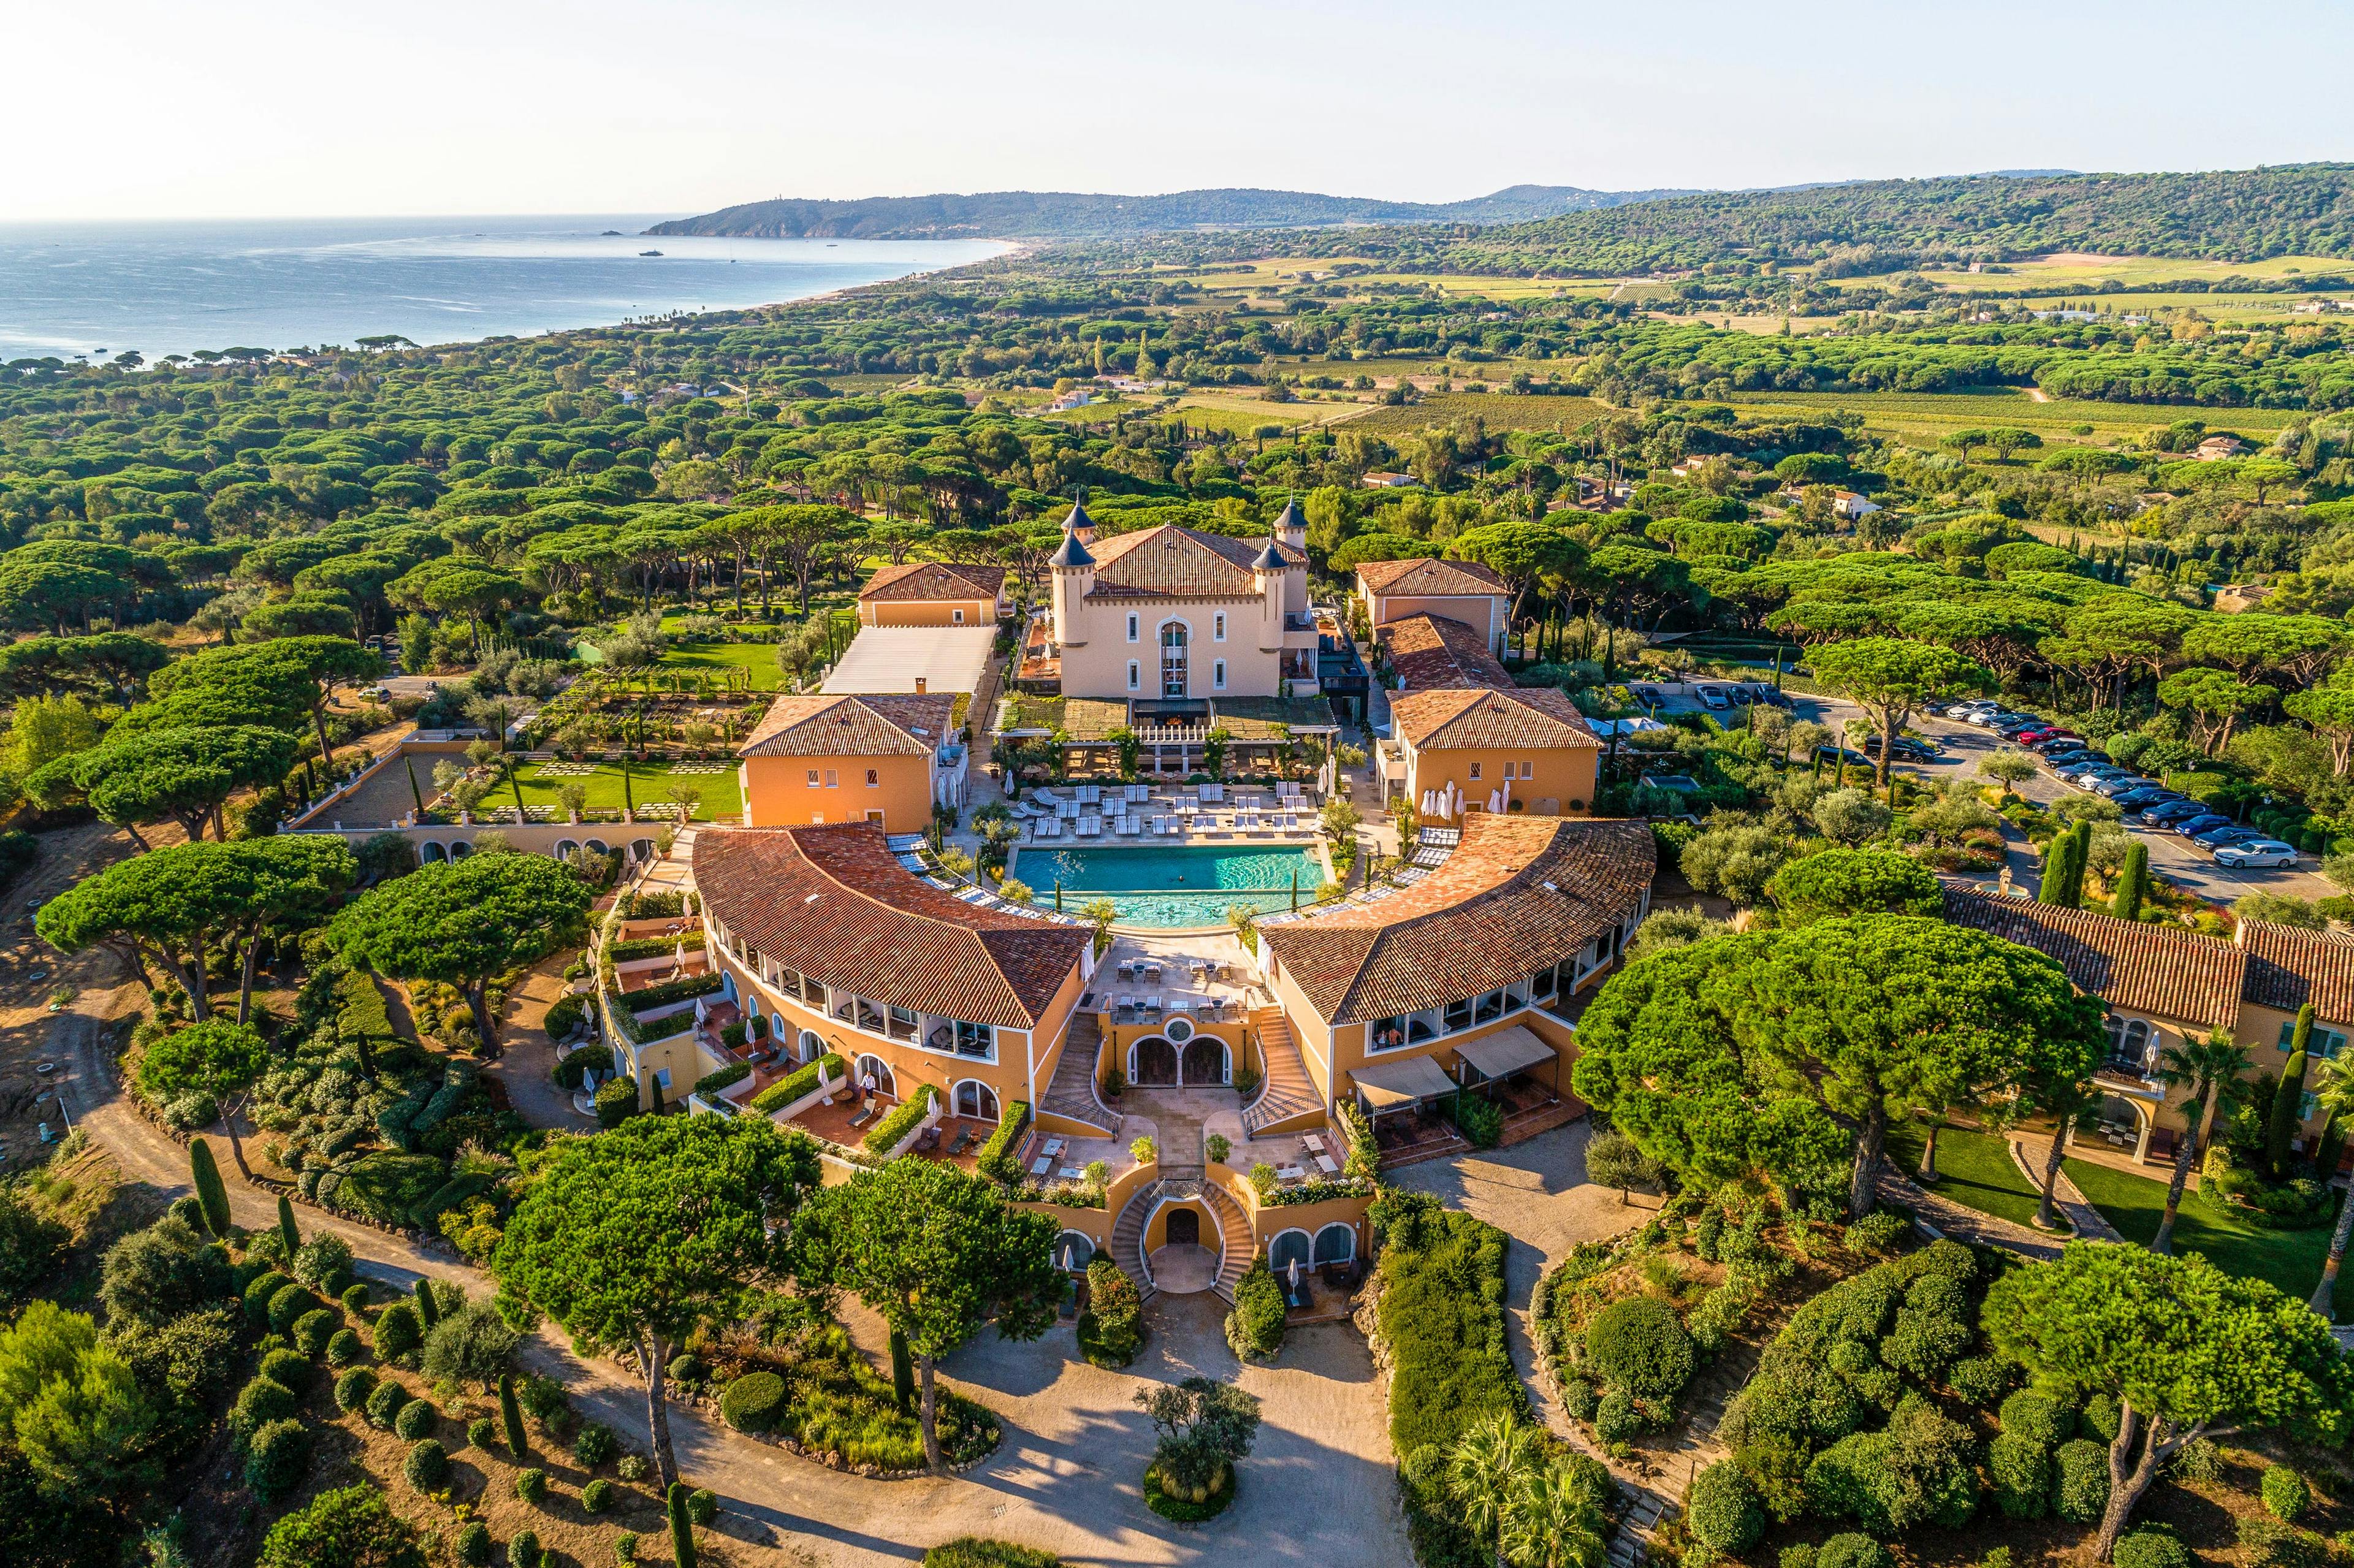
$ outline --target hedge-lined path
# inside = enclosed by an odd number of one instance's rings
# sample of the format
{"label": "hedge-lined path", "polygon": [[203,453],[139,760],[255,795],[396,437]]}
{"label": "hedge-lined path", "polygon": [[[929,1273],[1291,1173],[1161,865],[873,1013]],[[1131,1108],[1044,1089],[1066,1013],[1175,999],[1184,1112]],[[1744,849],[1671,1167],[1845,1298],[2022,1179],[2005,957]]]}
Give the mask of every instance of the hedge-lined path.
{"label": "hedge-lined path", "polygon": [[561,977],[563,969],[577,956],[577,949],[566,949],[541,959],[506,998],[497,1019],[500,1052],[496,1058],[482,1065],[483,1076],[500,1084],[511,1107],[530,1127],[586,1131],[588,1122],[572,1107],[570,1096],[555,1084],[552,1075],[557,1058],[555,1045],[542,1028],[547,1009],[568,991],[571,984]]}
{"label": "hedge-lined path", "polygon": [[[1031,1345],[1006,1344],[987,1332],[945,1363],[944,1382],[998,1412],[1006,1432],[997,1455],[963,1476],[884,1482],[831,1469],[736,1434],[694,1409],[672,1405],[670,1425],[684,1473],[723,1497],[719,1529],[743,1568],[808,1563],[905,1568],[928,1546],[962,1534],[999,1535],[1056,1552],[1076,1565],[1172,1564],[1182,1568],[1322,1568],[1335,1561],[1372,1568],[1413,1568],[1392,1478],[1384,1397],[1363,1343],[1343,1324],[1296,1330],[1275,1363],[1239,1370],[1243,1385],[1264,1400],[1266,1422],[1234,1508],[1217,1520],[1189,1528],[1160,1520],[1142,1504],[1140,1473],[1152,1445],[1151,1427],[1132,1399],[1145,1381],[1237,1373],[1223,1336],[1224,1302],[1206,1295],[1152,1314],[1153,1338],[1131,1370],[1109,1372],[1079,1361],[1069,1322]],[[72,1117],[114,1156],[126,1180],[145,1181],[169,1198],[188,1192],[186,1150],[129,1107],[116,1080],[106,1025],[144,1001],[137,984],[109,985],[111,960],[92,953],[76,1006],[40,1022]],[[405,1291],[420,1274],[451,1281],[480,1298],[492,1282],[445,1245],[387,1234],[298,1204],[303,1233],[333,1232],[352,1245],[360,1275]],[[523,1365],[565,1382],[584,1415],[611,1426],[640,1452],[648,1446],[642,1386],[619,1365],[573,1357],[559,1334],[545,1329],[525,1343]],[[234,1219],[249,1229],[275,1223],[275,1195],[245,1182],[222,1160]],[[852,1302],[843,1317],[870,1356],[884,1346],[880,1323]]]}

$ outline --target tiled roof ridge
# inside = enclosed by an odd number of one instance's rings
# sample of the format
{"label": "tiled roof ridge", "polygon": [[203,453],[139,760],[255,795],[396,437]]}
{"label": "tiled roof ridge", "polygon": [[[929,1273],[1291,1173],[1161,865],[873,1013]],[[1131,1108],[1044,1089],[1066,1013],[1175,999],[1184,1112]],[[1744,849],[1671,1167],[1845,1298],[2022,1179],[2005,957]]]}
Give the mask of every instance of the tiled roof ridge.
{"label": "tiled roof ridge", "polygon": [[[1426,572],[1435,577],[1459,577],[1471,586],[1470,591],[1501,595],[1507,588],[1500,575],[1480,563],[1447,557],[1417,556],[1387,561],[1360,563],[1356,570],[1375,594],[1395,592],[1397,585],[1412,576]],[[1457,596],[1470,596],[1458,588]],[[1429,591],[1444,593],[1435,587]]]}
{"label": "tiled roof ridge", "polygon": [[[1991,894],[1967,882],[1941,878],[1948,919],[2042,951],[2059,962],[2080,990],[2100,996],[2113,1006],[2226,1028],[2233,1027],[2247,988],[2248,955],[2234,943],[2171,925],[2136,921],[2096,911],[2043,904],[2028,897]],[[2046,934],[2052,946],[2027,939],[2028,934]]]}

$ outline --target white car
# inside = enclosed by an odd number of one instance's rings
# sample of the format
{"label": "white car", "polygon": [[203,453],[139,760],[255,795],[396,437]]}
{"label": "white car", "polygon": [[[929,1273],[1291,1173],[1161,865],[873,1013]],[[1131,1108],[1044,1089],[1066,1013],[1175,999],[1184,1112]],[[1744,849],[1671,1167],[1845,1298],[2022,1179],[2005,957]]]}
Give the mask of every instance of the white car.
{"label": "white car", "polygon": [[2299,857],[2296,849],[2285,842],[2275,840],[2256,839],[2222,846],[2213,851],[2213,858],[2218,864],[2230,867],[2273,867],[2294,866]]}

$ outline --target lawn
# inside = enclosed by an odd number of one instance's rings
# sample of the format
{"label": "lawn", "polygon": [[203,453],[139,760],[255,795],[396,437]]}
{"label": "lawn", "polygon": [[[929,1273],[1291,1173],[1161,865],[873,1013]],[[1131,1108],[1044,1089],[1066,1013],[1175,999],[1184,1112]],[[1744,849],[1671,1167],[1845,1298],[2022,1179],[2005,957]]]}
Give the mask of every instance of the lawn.
{"label": "lawn", "polygon": [[[1930,1190],[1942,1198],[1977,1211],[2025,1225],[2031,1225],[2039,1202],[2039,1194],[2010,1157],[2004,1137],[1967,1131],[1948,1127],[1938,1135],[1939,1181]],[[1926,1130],[1923,1123],[1910,1122],[1891,1129],[1885,1144],[1887,1158],[1908,1176],[1917,1173]]]}
{"label": "lawn", "polygon": [[736,670],[748,673],[749,690],[762,692],[782,689],[786,679],[778,661],[778,647],[772,643],[716,643],[685,642],[673,644],[662,656],[661,669],[704,673],[720,681],[744,678],[731,675]]}
{"label": "lawn", "polygon": [[[733,766],[705,764],[722,768],[719,772],[683,772],[662,765],[635,765],[629,769],[629,796],[638,808],[672,800],[675,787],[689,787],[701,792],[696,820],[708,821],[740,818],[742,803],[738,775]],[[622,768],[616,765],[597,764],[591,772],[546,774],[547,764],[530,764],[518,772],[525,804],[560,806],[557,791],[566,783],[579,783],[588,789],[588,809],[620,810],[624,804]],[[504,788],[486,800],[486,806],[513,805],[513,790]],[[557,768],[580,767],[558,763]]]}
{"label": "lawn", "polygon": [[[1346,429],[1384,435],[1412,434],[1477,414],[1490,430],[1522,429],[1573,432],[1605,411],[1602,405],[1582,397],[1456,392],[1426,394],[1419,402],[1398,407],[1378,406],[1346,420]],[[1459,378],[1470,379],[1469,373],[1458,370]],[[1479,366],[1481,373],[1497,367]]]}
{"label": "lawn", "polygon": [[[2327,1224],[2295,1231],[2264,1230],[2187,1194],[2177,1220],[2174,1238],[2177,1253],[2200,1252],[2226,1273],[2265,1280],[2298,1300],[2309,1296],[2318,1280],[2332,1229]],[[2162,1220],[2167,1187],[2163,1181],[2125,1172],[2108,1166],[2071,1159],[2063,1168],[2081,1191],[2131,1243],[2147,1245]],[[2341,1303],[2339,1316],[2343,1319],[2351,1303]]]}
{"label": "lawn", "polygon": [[[1730,400],[1752,418],[1819,418],[1828,410],[1846,410],[1863,416],[1869,428],[1934,441],[1943,434],[1971,426],[2006,425],[2037,430],[2048,441],[2069,438],[2077,425],[2092,425],[2095,437],[2137,438],[2148,429],[2184,418],[2201,418],[2211,427],[2267,435],[2305,416],[2293,411],[2052,399],[2037,403],[2023,391],[1979,393],[1734,393]],[[2021,466],[2041,455],[2030,452]]]}

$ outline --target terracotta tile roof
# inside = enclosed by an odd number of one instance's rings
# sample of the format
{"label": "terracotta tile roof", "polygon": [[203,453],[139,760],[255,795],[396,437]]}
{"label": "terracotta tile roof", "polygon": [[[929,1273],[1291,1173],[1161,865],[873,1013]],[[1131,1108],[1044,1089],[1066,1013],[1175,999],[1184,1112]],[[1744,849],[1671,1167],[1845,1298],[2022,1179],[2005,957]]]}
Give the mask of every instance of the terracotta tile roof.
{"label": "terracotta tile roof", "polygon": [[1454,687],[1509,688],[1512,683],[1511,676],[1490,652],[1484,635],[1459,620],[1426,612],[1405,617],[1375,629],[1375,634],[1405,690]]}
{"label": "terracotta tile roof", "polygon": [[860,591],[861,601],[898,601],[997,599],[1008,571],[1005,567],[928,562],[913,562],[879,568]]}
{"label": "terracotta tile roof", "polygon": [[890,853],[877,824],[849,824],[810,828],[704,828],[692,849],[695,878],[709,916],[733,938],[739,937],[756,952],[864,998],[944,1018],[1014,1029],[1031,1029],[1078,963],[1087,930],[967,904],[906,871]]}
{"label": "terracotta tile roof", "polygon": [[1499,596],[1508,593],[1502,579],[1489,567],[1475,562],[1430,558],[1411,558],[1389,561],[1363,563],[1355,569],[1359,580],[1376,596],[1400,595],[1441,597]]}
{"label": "terracotta tile roof", "polygon": [[907,694],[843,695],[781,694],[737,751],[738,757],[929,755],[951,731],[954,695]]}
{"label": "terracotta tile roof", "polygon": [[2248,957],[2243,998],[2252,1004],[2294,1012],[2309,1000],[2320,1020],[2338,1024],[2354,1023],[2354,939],[2336,933],[2310,931],[2261,921],[2244,920],[2238,927],[2237,944]]}
{"label": "terracotta tile roof", "polygon": [[1496,689],[1456,687],[1402,692],[1390,698],[1394,732],[1418,749],[1598,747],[1602,745],[1573,702],[1556,687]]}
{"label": "terracotta tile roof", "polygon": [[1320,1016],[1331,1023],[1360,1022],[1434,1007],[1493,990],[1575,955],[1603,932],[1625,921],[1638,908],[1657,866],[1650,828],[1641,821],[1527,818],[1476,813],[1466,820],[1460,844],[1444,864],[1409,889],[1384,900],[1265,929],[1261,938]]}
{"label": "terracotta tile roof", "polygon": [[1969,885],[1946,882],[1944,886],[1947,919],[2041,951],[2058,961],[2075,987],[2125,1011],[2224,1029],[2235,1027],[2248,959],[2232,943],[2173,927],[1985,893]]}
{"label": "terracotta tile roof", "polygon": [[[1257,595],[1251,564],[1267,546],[1266,542],[1238,539],[1168,524],[1097,542],[1092,548],[1097,564],[1087,599],[1196,598],[1239,599]],[[1305,566],[1306,555],[1293,546],[1277,546],[1278,553],[1288,566]]]}

